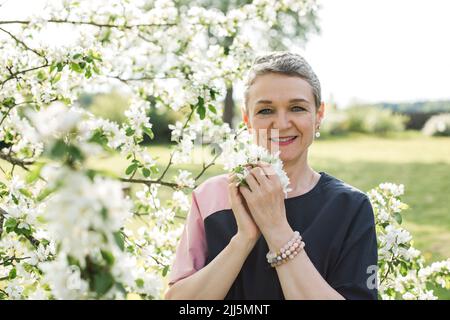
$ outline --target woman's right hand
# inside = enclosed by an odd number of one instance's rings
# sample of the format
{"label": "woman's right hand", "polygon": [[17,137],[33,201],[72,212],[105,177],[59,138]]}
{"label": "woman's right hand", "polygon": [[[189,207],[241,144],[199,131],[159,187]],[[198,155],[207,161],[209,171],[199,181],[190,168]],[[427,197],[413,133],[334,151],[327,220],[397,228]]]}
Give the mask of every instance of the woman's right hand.
{"label": "woman's right hand", "polygon": [[254,221],[242,195],[241,195],[237,186],[236,187],[237,181],[235,174],[230,174],[228,178],[228,192],[230,205],[235,217],[238,228],[237,236],[248,241],[256,243],[259,238],[261,234],[260,229]]}

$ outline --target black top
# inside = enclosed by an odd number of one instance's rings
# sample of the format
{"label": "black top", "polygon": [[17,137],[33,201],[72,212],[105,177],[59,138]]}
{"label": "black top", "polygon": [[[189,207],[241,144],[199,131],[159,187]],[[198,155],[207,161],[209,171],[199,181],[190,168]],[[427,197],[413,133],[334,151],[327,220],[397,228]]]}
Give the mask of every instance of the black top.
{"label": "black top", "polygon": [[[374,268],[377,264],[377,244],[373,210],[367,196],[357,189],[321,171],[321,176],[315,187],[305,194],[285,199],[286,214],[288,222],[294,231],[299,231],[305,243],[306,253],[318,271],[331,287],[347,299],[377,299],[377,289],[370,286],[374,276]],[[246,260],[240,272],[229,291],[225,299],[285,299],[275,268],[270,267],[266,260],[266,253],[270,250],[262,235]],[[223,206],[217,210],[209,206],[210,213],[202,214],[203,224],[200,228],[204,234],[205,253],[203,262],[205,266],[216,257],[228,244],[237,231],[237,226],[232,210]],[[215,201],[210,193],[205,200],[199,191],[193,195],[198,210],[208,207],[197,203]],[[179,263],[187,257],[182,257],[185,245],[180,244],[175,264]],[[189,239],[190,242],[201,242],[201,239]],[[182,242],[189,242],[185,238]],[[182,269],[178,265],[176,269]]]}

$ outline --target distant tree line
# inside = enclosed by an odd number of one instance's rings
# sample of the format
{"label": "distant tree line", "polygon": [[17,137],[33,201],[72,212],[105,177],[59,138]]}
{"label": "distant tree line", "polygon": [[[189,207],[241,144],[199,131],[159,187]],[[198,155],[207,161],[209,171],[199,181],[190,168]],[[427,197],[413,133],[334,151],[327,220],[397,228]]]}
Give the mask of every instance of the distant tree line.
{"label": "distant tree line", "polygon": [[400,103],[379,103],[374,105],[385,109],[389,109],[396,113],[406,115],[408,116],[409,120],[405,123],[406,129],[421,130],[426,122],[430,118],[434,115],[444,113],[450,113],[450,100],[438,100],[434,101],[420,101]]}

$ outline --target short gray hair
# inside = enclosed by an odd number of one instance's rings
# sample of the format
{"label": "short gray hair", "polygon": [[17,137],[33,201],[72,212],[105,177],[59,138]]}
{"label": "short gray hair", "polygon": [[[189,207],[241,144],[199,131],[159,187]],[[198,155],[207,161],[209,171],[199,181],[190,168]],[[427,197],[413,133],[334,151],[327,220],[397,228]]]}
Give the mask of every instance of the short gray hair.
{"label": "short gray hair", "polygon": [[249,71],[245,85],[244,98],[245,96],[245,103],[244,107],[247,114],[248,110],[248,105],[247,107],[249,90],[251,86],[255,81],[258,76],[270,73],[274,73],[283,74],[291,76],[296,76],[301,78],[308,82],[312,88],[315,101],[316,110],[320,107],[321,101],[321,86],[318,78],[309,64],[301,55],[286,51],[277,51],[257,57],[254,61],[252,66]]}

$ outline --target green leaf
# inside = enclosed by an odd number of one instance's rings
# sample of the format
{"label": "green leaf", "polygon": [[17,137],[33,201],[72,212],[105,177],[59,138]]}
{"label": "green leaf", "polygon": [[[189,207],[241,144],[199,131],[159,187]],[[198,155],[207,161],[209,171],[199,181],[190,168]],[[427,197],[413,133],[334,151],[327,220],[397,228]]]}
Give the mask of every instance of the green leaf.
{"label": "green leaf", "polygon": [[91,52],[90,55],[93,59],[100,61],[102,61],[102,59],[100,53],[96,52]]}
{"label": "green leaf", "polygon": [[82,73],[83,72],[83,68],[81,68],[79,64],[72,62],[70,64],[70,69],[78,73]]}
{"label": "green leaf", "polygon": [[32,232],[30,229],[21,228],[17,228],[17,226],[14,231],[15,231],[16,234],[21,235],[25,235],[23,236],[27,237],[31,236]]}
{"label": "green leaf", "polygon": [[400,263],[400,273],[402,276],[406,276],[408,273],[408,266],[406,262],[402,261]]}
{"label": "green leaf", "polygon": [[154,166],[150,167],[150,169],[153,175],[154,174],[158,174],[159,172],[159,171],[158,167]]}
{"label": "green leaf", "polygon": [[58,82],[61,78],[61,73],[57,73],[51,80],[51,82],[50,80],[51,84],[54,84]]}
{"label": "green leaf", "polygon": [[125,246],[124,243],[124,238],[123,234],[119,231],[115,232],[114,231],[113,235],[116,243],[121,250],[124,251]]}
{"label": "green leaf", "polygon": [[85,75],[86,78],[88,79],[92,77],[92,72],[90,67],[89,66],[86,70]]}
{"label": "green leaf", "polygon": [[217,110],[216,109],[213,105],[209,104],[208,107],[208,108],[212,113],[217,114]]}
{"label": "green leaf", "polygon": [[96,143],[102,146],[103,146],[107,145],[108,141],[108,139],[104,133],[104,132],[100,130],[96,130],[93,135],[90,139],[89,141],[92,142]]}
{"label": "green leaf", "polygon": [[162,274],[164,278],[167,274],[170,266],[168,265],[166,265],[163,270],[162,273]]}
{"label": "green leaf", "polygon": [[80,53],[76,53],[78,54],[73,55],[73,59],[76,60],[82,57],[82,54]]}
{"label": "green leaf", "polygon": [[49,71],[51,74],[56,68],[56,64],[54,63],[50,66]]}
{"label": "green leaf", "polygon": [[95,65],[93,65],[92,69],[94,72],[95,73],[99,75],[101,73],[99,68]]}
{"label": "green leaf", "polygon": [[12,268],[9,273],[8,275],[8,279],[11,280],[15,278],[16,278],[17,274],[16,268]]}
{"label": "green leaf", "polygon": [[38,179],[40,175],[41,171],[45,164],[44,162],[39,162],[41,163],[36,164],[36,166],[28,173],[26,177],[26,181],[28,184],[32,183]]}
{"label": "green leaf", "polygon": [[68,148],[68,153],[71,160],[84,160],[84,156],[81,150],[77,147],[73,145],[69,145]]}
{"label": "green leaf", "polygon": [[0,197],[2,197],[2,198],[8,195],[9,193],[9,188],[2,182],[0,182]]}
{"label": "green leaf", "polygon": [[70,255],[67,256],[67,261],[70,266],[74,265],[75,266],[80,266],[80,264],[78,260],[72,256]]}
{"label": "green leaf", "polygon": [[154,134],[151,128],[144,126],[142,126],[143,131],[153,140],[154,138]]}
{"label": "green leaf", "polygon": [[59,71],[60,73],[63,69],[65,65],[64,65],[60,62],[59,61],[56,65],[58,73]]}
{"label": "green leaf", "polygon": [[135,171],[136,171],[136,170],[138,166],[136,163],[131,164],[125,171],[126,175],[130,175],[131,174]]}
{"label": "green leaf", "polygon": [[46,76],[44,72],[43,73],[41,69],[37,74],[37,78],[40,80],[45,80],[46,78]]}
{"label": "green leaf", "polygon": [[125,295],[127,294],[125,287],[120,283],[116,282],[116,286],[119,291]]}
{"label": "green leaf", "polygon": [[4,226],[7,233],[14,231],[14,230],[18,224],[17,220],[14,218],[8,218],[5,223]]}
{"label": "green leaf", "polygon": [[204,98],[200,96],[198,96],[197,106],[201,107],[200,106],[204,107]]}
{"label": "green leaf", "polygon": [[199,105],[197,109],[197,113],[199,114],[201,120],[203,120],[205,118],[206,110],[204,106],[203,105],[201,106]]}
{"label": "green leaf", "polygon": [[139,278],[140,279],[136,279],[135,282],[138,288],[143,288],[144,284],[144,280]]}
{"label": "green leaf", "polygon": [[209,92],[210,92],[211,99],[214,100],[216,99],[216,95],[217,93],[214,89],[210,88]]}
{"label": "green leaf", "polygon": [[135,132],[135,130],[134,130],[130,127],[129,126],[126,130],[126,136],[132,136]]}
{"label": "green leaf", "polygon": [[31,192],[29,190],[22,188],[23,189],[19,189],[20,193],[29,198],[32,198],[33,196]]}
{"label": "green leaf", "polygon": [[402,222],[402,218],[401,214],[397,212],[398,213],[394,213],[394,218],[398,224],[401,224]]}
{"label": "green leaf", "polygon": [[143,169],[142,167],[142,172],[144,177],[146,177],[146,178],[150,176],[151,172],[150,170],[144,167]]}
{"label": "green leaf", "polygon": [[106,220],[106,219],[108,216],[108,212],[107,208],[103,207],[102,208],[100,212],[101,215],[104,220]]}
{"label": "green leaf", "polygon": [[67,145],[61,140],[57,140],[53,145],[50,151],[50,155],[54,158],[59,159],[65,156],[67,152]]}
{"label": "green leaf", "polygon": [[41,201],[43,200],[55,190],[51,188],[46,188],[42,190],[39,194],[36,199],[37,201]]}
{"label": "green leaf", "polygon": [[112,275],[108,272],[102,272],[95,275],[93,281],[94,289],[99,296],[101,296],[108,292],[114,284],[114,279]]}
{"label": "green leaf", "polygon": [[106,262],[108,265],[112,266],[114,264],[115,260],[114,256],[113,255],[110,251],[102,250],[101,249],[101,254],[103,258]]}
{"label": "green leaf", "polygon": [[13,107],[15,104],[15,98],[13,97],[9,97],[5,99],[2,102],[3,105],[8,108]]}

